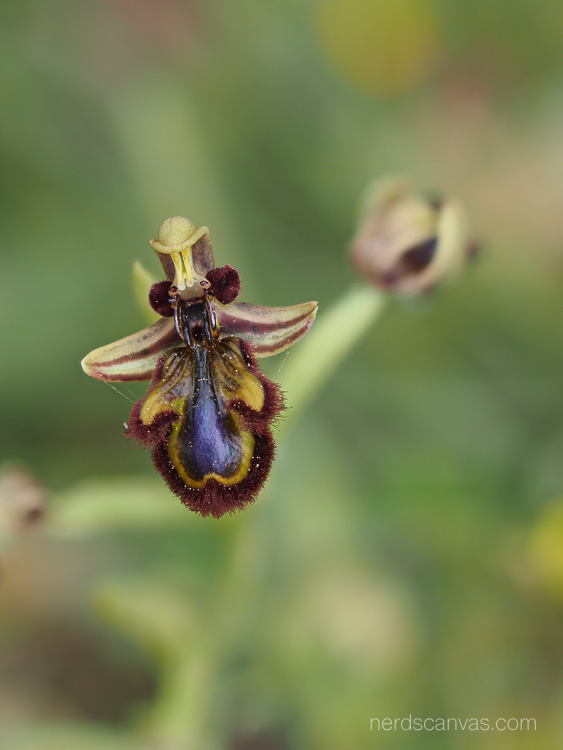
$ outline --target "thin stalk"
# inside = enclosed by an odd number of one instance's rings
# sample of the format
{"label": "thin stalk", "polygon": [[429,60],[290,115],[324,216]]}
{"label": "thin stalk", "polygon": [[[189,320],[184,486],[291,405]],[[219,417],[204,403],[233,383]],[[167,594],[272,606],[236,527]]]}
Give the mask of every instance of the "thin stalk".
{"label": "thin stalk", "polygon": [[305,339],[296,346],[281,374],[281,385],[286,397],[289,409],[278,431],[278,436],[284,438],[299,418],[304,409],[322,389],[338,367],[363,338],[382,313],[387,303],[387,295],[368,285],[352,288],[325,313],[322,312]]}

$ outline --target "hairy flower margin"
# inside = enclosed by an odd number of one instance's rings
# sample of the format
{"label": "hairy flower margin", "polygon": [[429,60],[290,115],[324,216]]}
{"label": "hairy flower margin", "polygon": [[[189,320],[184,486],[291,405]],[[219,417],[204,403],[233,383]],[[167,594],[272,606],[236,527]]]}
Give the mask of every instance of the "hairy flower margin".
{"label": "hairy flower margin", "polygon": [[181,217],[171,217],[161,226],[158,238],[150,243],[160,259],[167,280],[152,285],[148,301],[161,318],[144,330],[91,352],[81,361],[84,372],[100,380],[117,382],[153,380],[145,396],[134,405],[127,427],[127,434],[152,450],[152,460],[172,491],[193,511],[216,518],[242,508],[254,500],[266,481],[276,451],[270,426],[283,409],[283,398],[278,386],[262,374],[255,359],[280,353],[298,341],[311,327],[318,309],[315,301],[289,307],[262,307],[235,301],[241,288],[238,272],[228,265],[215,269],[209,231]]}

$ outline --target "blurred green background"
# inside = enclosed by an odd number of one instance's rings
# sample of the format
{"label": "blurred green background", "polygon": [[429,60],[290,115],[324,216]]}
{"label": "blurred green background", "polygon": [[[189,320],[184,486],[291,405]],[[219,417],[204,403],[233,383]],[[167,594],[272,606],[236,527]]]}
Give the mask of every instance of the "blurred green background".
{"label": "blurred green background", "polygon": [[[0,749],[339,750],[346,748],[558,748],[563,746],[563,325],[563,80],[561,68],[563,10],[555,3],[526,0],[475,0],[471,5],[437,0],[239,0],[92,0],[5,3],[0,33],[3,115],[0,127],[2,283],[1,457],[34,475],[49,495],[46,519],[23,533],[4,522],[0,592]],[[391,173],[411,175],[420,185],[463,200],[485,252],[459,282],[420,304],[394,303],[306,410],[282,446],[268,491],[245,513],[219,522],[195,517],[180,506],[153,471],[148,454],[123,438],[122,425],[144,385],[108,388],[82,374],[78,362],[90,350],[143,327],[130,280],[134,259],[159,272],[148,243],[166,217],[179,214],[210,227],[217,264],[233,264],[243,276],[243,300],[281,306],[318,298],[321,316],[355,281],[346,256],[361,194],[370,180]],[[537,731],[475,732],[370,731],[371,717],[534,717]],[[274,379],[293,356],[292,351],[264,364]]]}

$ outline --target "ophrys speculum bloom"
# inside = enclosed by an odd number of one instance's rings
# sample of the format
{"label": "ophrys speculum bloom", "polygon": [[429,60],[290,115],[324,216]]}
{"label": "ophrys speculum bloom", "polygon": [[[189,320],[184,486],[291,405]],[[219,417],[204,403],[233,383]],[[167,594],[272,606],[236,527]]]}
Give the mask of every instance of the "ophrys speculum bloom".
{"label": "ophrys speculum bloom", "polygon": [[260,372],[255,358],[281,353],[301,338],[312,325],[317,309],[316,301],[282,308],[255,306],[235,301],[240,289],[239,274],[231,266],[215,268],[208,230],[180,217],[173,217],[162,224],[158,239],[150,242],[160,259],[167,279],[152,286],[149,296],[150,305],[163,317],[143,331],[91,352],[81,363],[86,373],[101,380],[118,382],[153,379],[148,392],[133,408],[127,428],[128,434],[151,448],[154,463],[172,491],[193,511],[218,517],[241,508],[256,498],[269,473],[275,449],[271,426],[284,407],[279,387]]}

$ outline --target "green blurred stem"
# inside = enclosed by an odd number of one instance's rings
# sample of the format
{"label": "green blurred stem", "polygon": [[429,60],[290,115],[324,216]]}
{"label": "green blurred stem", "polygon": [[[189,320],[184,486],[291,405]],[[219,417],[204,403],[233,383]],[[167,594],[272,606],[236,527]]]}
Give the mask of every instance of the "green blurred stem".
{"label": "green blurred stem", "polygon": [[283,438],[292,427],[307,405],[323,387],[338,367],[342,363],[379,317],[387,303],[387,295],[368,285],[352,288],[325,313],[321,312],[305,339],[292,350],[280,378],[289,408],[286,417],[279,427],[278,435]]}
{"label": "green blurred stem", "polygon": [[208,745],[212,717],[211,712],[213,688],[217,671],[213,633],[200,632],[196,647],[193,643],[177,644],[168,657],[161,665],[161,684],[158,698],[151,708],[146,726],[149,738],[157,742],[160,749],[200,750]]}
{"label": "green blurred stem", "polygon": [[247,615],[254,603],[260,580],[259,560],[261,549],[259,534],[260,527],[255,516],[240,517],[224,520],[232,525],[231,548],[227,554],[223,574],[217,583],[216,594],[211,596],[211,602],[195,633],[186,638],[176,639],[174,643],[163,644],[166,655],[160,666],[160,688],[158,697],[150,710],[146,725],[149,737],[157,742],[161,750],[204,750],[224,746],[217,738],[223,730],[223,717],[221,713],[213,715],[214,697],[218,675],[231,646],[240,633]]}

